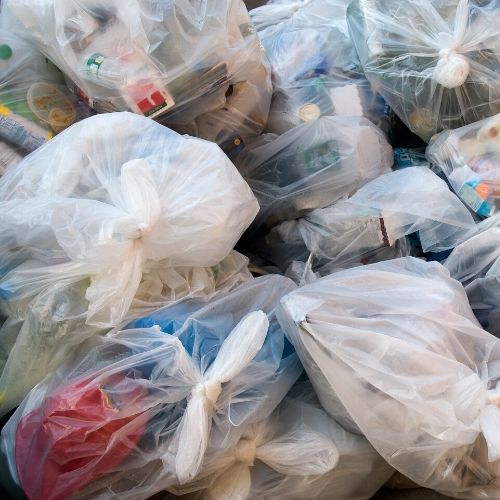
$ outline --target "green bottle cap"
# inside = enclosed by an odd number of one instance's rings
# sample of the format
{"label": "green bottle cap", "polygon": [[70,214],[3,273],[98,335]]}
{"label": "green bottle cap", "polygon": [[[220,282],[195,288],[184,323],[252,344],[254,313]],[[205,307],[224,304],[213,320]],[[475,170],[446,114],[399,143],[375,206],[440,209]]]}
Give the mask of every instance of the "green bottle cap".
{"label": "green bottle cap", "polygon": [[13,52],[10,46],[6,44],[1,44],[0,47],[0,60],[7,60],[11,58],[13,53]]}

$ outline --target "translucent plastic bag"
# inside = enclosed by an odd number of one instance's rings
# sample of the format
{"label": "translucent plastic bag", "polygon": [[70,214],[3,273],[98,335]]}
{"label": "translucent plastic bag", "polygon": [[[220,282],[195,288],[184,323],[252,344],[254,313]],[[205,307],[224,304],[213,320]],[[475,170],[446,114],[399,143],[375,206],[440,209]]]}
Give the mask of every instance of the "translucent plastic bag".
{"label": "translucent plastic bag", "polygon": [[325,413],[317,400],[311,385],[307,382],[299,382],[270,418],[239,430],[240,438],[236,445],[207,464],[200,474],[199,479],[176,494],[207,483],[207,488],[189,496],[190,499],[225,500],[262,498],[280,500],[284,498],[300,500],[305,498],[331,500],[333,491],[335,500],[358,500],[370,498],[394,472],[363,437],[350,434]]}
{"label": "translucent plastic bag", "polygon": [[187,0],[164,1],[144,0],[129,0],[124,8],[121,0],[40,0],[34,3],[30,0],[4,0],[2,8],[2,23],[39,47],[65,74],[76,91],[87,97],[90,104],[98,111],[131,111],[151,118],[162,116],[162,122],[179,131],[214,141],[220,144],[257,135],[261,132],[266,122],[272,90],[269,71],[258,39],[243,2],[239,0],[205,0],[195,5]]}
{"label": "translucent plastic bag", "polygon": [[324,207],[349,194],[353,193],[367,182],[390,170],[393,158],[392,150],[381,131],[365,118],[355,117],[322,117],[316,121],[302,124],[279,136],[272,134],[265,135],[243,150],[238,159],[236,165],[254,192],[262,208],[253,225],[254,230],[263,225],[271,226],[281,221],[296,218],[314,209]]}
{"label": "translucent plastic bag", "polygon": [[[106,330],[86,323],[88,302],[85,296],[88,284],[87,279],[77,284],[67,280],[49,287],[33,300],[18,304],[3,303],[3,311],[9,316],[0,330],[0,415],[4,415],[19,404],[29,391],[49,373],[65,362],[71,351],[86,338]],[[218,291],[230,290],[242,283],[254,280],[248,269],[248,259],[233,251],[219,265],[208,268],[193,267],[171,268],[161,263],[149,262],[145,264],[141,282],[124,319],[131,320],[145,313],[185,297],[208,296]]]}
{"label": "translucent plastic bag", "polygon": [[325,409],[345,427],[362,433],[389,464],[418,484],[458,498],[499,498],[500,456],[499,426],[500,418],[500,393],[497,388],[500,372],[500,341],[480,328],[473,314],[462,286],[439,264],[408,257],[339,272],[308,285],[282,299],[278,318],[297,351]]}
{"label": "translucent plastic bag", "polygon": [[306,260],[312,253],[315,271],[328,263],[328,271],[368,263],[380,250],[392,248],[393,252],[385,253],[386,258],[396,257],[405,248],[410,250],[410,245],[403,242],[406,236],[417,232],[424,252],[438,252],[451,249],[475,227],[474,220],[466,208],[442,180],[426,167],[411,167],[385,174],[363,186],[350,198],[323,209],[317,209],[300,219],[284,222],[271,230],[262,246],[262,255],[278,265],[288,267],[292,260]]}
{"label": "translucent plastic bag", "polygon": [[90,115],[90,109],[69,92],[59,71],[46,61],[45,57],[33,47],[8,31],[0,29],[0,176],[8,168],[17,163],[25,156],[39,147],[52,138],[54,134],[66,128],[73,123]]}
{"label": "translucent plastic bag", "polygon": [[396,2],[389,0],[357,0],[349,6],[347,14],[349,28],[366,76],[407,126],[427,142],[434,133],[447,129],[452,129],[483,119],[500,111],[500,42],[498,36],[498,26],[500,22],[500,4],[498,0],[484,2],[473,0],[404,0]]}
{"label": "translucent plastic bag", "polygon": [[[322,116],[365,116],[386,132],[389,128],[388,107],[380,96],[372,91],[369,83],[364,76],[356,51],[349,36],[346,21],[347,0],[309,0],[304,2],[280,5],[268,4],[251,11],[252,20],[257,20],[257,29],[266,26],[259,33],[272,69],[274,92],[266,131],[281,134],[301,123],[315,120]],[[272,22],[265,24],[264,18],[270,18]],[[285,17],[287,8],[289,16]]]}
{"label": "translucent plastic bag", "polygon": [[[214,278],[201,271],[202,285],[195,285],[185,268],[217,266],[228,254],[257,212],[258,205],[251,191],[233,165],[215,144],[177,134],[146,118],[127,113],[116,113],[97,116],[78,123],[26,158],[6,174],[0,183],[0,229],[2,248],[0,259],[0,294],[2,310],[10,316],[0,333],[1,365],[14,363],[0,380],[0,405],[7,405],[6,398],[14,388],[28,390],[55,366],[56,353],[77,344],[91,333],[117,325],[124,320],[137,293],[139,301],[164,302],[190,292],[191,287],[210,288]],[[23,368],[17,361],[31,357],[29,364]],[[18,393],[9,405],[20,402]]]}
{"label": "translucent plastic bag", "polygon": [[286,340],[273,312],[281,297],[295,288],[291,281],[279,276],[259,278],[229,294],[221,294],[209,301],[183,301],[152,315],[162,323],[151,328],[126,330],[106,337],[95,337],[88,342],[93,346],[86,354],[68,363],[36,387],[21,405],[2,432],[2,448],[8,459],[11,472],[29,498],[60,499],[72,495],[82,498],[147,498],[156,492],[194,479],[203,460],[209,441],[212,449],[222,450],[235,444],[232,440],[234,427],[250,425],[268,417],[284,397],[301,373],[302,368],[292,347]]}
{"label": "translucent plastic bag", "polygon": [[472,232],[467,240],[456,247],[444,263],[452,276],[463,284],[467,293],[472,309],[482,326],[491,333],[500,338],[500,213],[478,224],[476,230]]}
{"label": "translucent plastic bag", "polygon": [[485,217],[491,216],[500,206],[500,114],[493,117],[456,130],[444,132],[434,137],[429,144],[426,153],[430,161],[443,171],[455,191],[461,198],[466,205],[480,216]]}

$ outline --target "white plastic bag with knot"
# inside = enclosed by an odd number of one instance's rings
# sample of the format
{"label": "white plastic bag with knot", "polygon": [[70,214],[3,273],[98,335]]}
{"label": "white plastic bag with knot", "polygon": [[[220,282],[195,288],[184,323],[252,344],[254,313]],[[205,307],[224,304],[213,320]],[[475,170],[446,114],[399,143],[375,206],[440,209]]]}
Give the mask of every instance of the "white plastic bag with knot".
{"label": "white plastic bag with knot", "polygon": [[[218,294],[211,299],[185,299],[134,321],[127,329],[104,337],[94,336],[83,345],[79,353],[33,389],[8,423],[2,434],[2,448],[7,456],[11,473],[29,497],[57,500],[69,497],[141,499],[191,481],[199,474],[209,444],[220,453],[234,446],[238,439],[234,431],[264,420],[275,410],[302,372],[302,367],[295,352],[278,323],[274,311],[283,295],[296,288],[292,281],[280,276],[258,278],[228,293]],[[149,324],[148,329],[136,327]]]}
{"label": "white plastic bag with knot", "polygon": [[[46,314],[39,316],[44,327],[31,330],[17,348],[22,350],[30,345],[36,365],[44,365],[36,356],[39,349],[49,365],[57,350],[79,342],[78,336],[65,331],[67,320],[80,319],[68,329],[74,333],[83,326],[93,332],[118,325],[126,316],[141,285],[143,271],[150,272],[152,262],[166,269],[182,266],[207,267],[218,265],[229,253],[258,210],[258,204],[250,189],[233,165],[216,145],[202,140],[180,135],[148,119],[127,112],[96,116],[75,125],[35,152],[6,174],[0,183],[0,230],[3,234],[0,285],[2,308],[22,323],[31,313],[26,304],[38,303],[37,311],[45,308]],[[15,342],[10,334],[1,336],[5,354],[9,356]],[[55,366],[46,366],[28,390]],[[177,279],[170,284],[166,276],[165,287],[176,288]],[[43,295],[53,297],[40,304],[39,298]],[[3,392],[9,386],[0,379]],[[59,304],[51,312],[49,303]]]}
{"label": "white plastic bag with knot", "polygon": [[186,485],[184,489],[173,490],[178,494],[204,486],[203,490],[189,497],[195,499],[224,500],[263,498],[277,500],[284,498],[296,500],[307,498],[314,500],[329,500],[334,491],[336,500],[369,499],[384,484],[394,471],[371,446],[364,437],[347,432],[321,408],[313,389],[308,381],[300,381],[292,389],[287,397],[269,418],[251,426],[238,430],[240,437],[235,446],[206,463],[196,482]]}
{"label": "white plastic bag with knot", "polygon": [[457,498],[498,498],[500,470],[500,394],[498,387],[500,376],[500,341],[482,329],[473,314],[461,284],[450,278],[448,271],[440,264],[407,257],[339,272],[301,288],[282,299],[278,318],[296,349],[325,409],[346,428],[362,433],[389,464],[418,484]]}
{"label": "white plastic bag with knot", "polygon": [[366,76],[404,123],[424,140],[428,141],[434,133],[447,129],[453,129],[491,116],[500,111],[500,42],[498,36],[498,26],[500,22],[500,0],[481,2],[470,0],[404,0],[396,2],[389,0],[357,0],[348,7],[347,16],[349,28]]}

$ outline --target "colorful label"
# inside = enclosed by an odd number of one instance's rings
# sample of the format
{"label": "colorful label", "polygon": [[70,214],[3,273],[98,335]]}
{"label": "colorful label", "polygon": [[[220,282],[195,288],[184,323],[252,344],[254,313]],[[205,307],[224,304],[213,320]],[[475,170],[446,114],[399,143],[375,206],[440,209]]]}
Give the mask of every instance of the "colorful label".
{"label": "colorful label", "polygon": [[94,54],[87,60],[86,65],[86,70],[90,73],[98,77],[98,73],[101,66],[105,60],[105,57],[101,54]]}
{"label": "colorful label", "polygon": [[489,217],[493,211],[492,205],[480,195],[486,194],[482,188],[483,185],[476,181],[469,181],[461,187],[458,193],[461,199],[475,212],[479,215],[485,217]]}

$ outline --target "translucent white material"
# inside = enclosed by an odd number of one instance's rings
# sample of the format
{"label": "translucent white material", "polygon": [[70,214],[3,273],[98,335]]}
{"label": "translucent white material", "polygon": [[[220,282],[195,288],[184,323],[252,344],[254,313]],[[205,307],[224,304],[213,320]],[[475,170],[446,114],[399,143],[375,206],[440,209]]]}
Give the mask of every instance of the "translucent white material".
{"label": "translucent white material", "polygon": [[122,0],[22,0],[3,0],[2,5],[2,25],[32,42],[66,74],[71,85],[98,111],[130,111],[150,117],[161,117],[162,121],[179,131],[229,145],[260,133],[266,122],[272,90],[267,62],[242,0],[205,0],[195,4],[187,0],[164,1],[146,0],[127,0],[125,9]]}
{"label": "translucent white material", "polygon": [[73,123],[90,115],[90,109],[69,92],[64,83],[62,75],[55,67],[48,63],[45,57],[31,45],[6,30],[0,29],[0,176],[9,167],[19,162],[20,159],[50,140],[53,136]]}
{"label": "translucent white material", "polygon": [[271,230],[262,246],[262,255],[278,265],[288,267],[292,260],[306,260],[311,253],[314,258],[314,268],[324,275],[320,268],[328,263],[328,270],[352,267],[356,265],[369,263],[383,249],[394,249],[385,253],[387,258],[398,256],[397,243],[400,250],[411,247],[400,240],[413,233],[417,232],[424,252],[438,252],[451,249],[471,231],[475,229],[474,220],[466,208],[441,179],[426,167],[411,167],[385,174],[363,186],[351,197],[326,208],[314,210],[303,218],[284,222]]}
{"label": "translucent white material", "polygon": [[[204,272],[190,274],[185,268],[217,266],[229,253],[259,209],[251,191],[233,165],[216,144],[177,134],[150,120],[128,112],[96,116],[78,123],[26,158],[3,177],[0,183],[0,210],[1,258],[0,295],[3,310],[10,315],[0,334],[3,363],[15,363],[0,380],[0,392],[7,393],[12,389],[9,382],[13,380],[27,391],[55,366],[56,351],[76,344],[90,333],[117,325],[125,319],[136,295],[139,301],[164,302],[189,292],[191,288],[210,288],[214,278]],[[31,358],[27,366],[20,366],[14,358],[27,359]],[[194,282],[198,277],[205,281],[202,286]],[[18,395],[8,406],[19,402]],[[5,403],[6,394],[0,394]]]}
{"label": "translucent white material", "polygon": [[78,498],[148,498],[155,493],[195,478],[209,444],[211,453],[222,453],[236,444],[238,437],[233,430],[250,426],[267,418],[282,400],[302,371],[297,356],[278,325],[274,312],[280,298],[296,287],[285,277],[271,276],[257,279],[228,294],[220,294],[210,299],[184,300],[149,315],[155,326],[143,329],[134,328],[104,337],[93,337],[82,347],[80,356],[66,364],[36,387],[28,396],[2,431],[2,448],[6,454],[12,474],[30,498],[61,499],[75,494]]}
{"label": "translucent white material", "polygon": [[366,76],[408,127],[426,141],[435,133],[445,129],[453,129],[479,120],[500,112],[500,41],[498,35],[498,26],[500,22],[500,0],[485,1],[463,0],[357,0],[349,6],[347,14],[349,28]]}
{"label": "translucent white material", "polygon": [[186,490],[192,490],[205,483],[207,488],[190,497],[211,500],[224,500],[265,498],[271,500],[292,499],[331,500],[333,491],[335,500],[358,500],[371,498],[374,494],[394,472],[362,436],[350,434],[325,413],[317,400],[311,385],[307,382],[299,382],[270,418],[240,430],[240,438],[236,445],[214,460],[207,462],[196,483],[187,486]]}
{"label": "translucent white material", "polygon": [[337,200],[354,192],[367,182],[390,170],[393,160],[393,153],[382,132],[364,117],[336,117],[326,116],[312,122],[302,124],[279,136],[272,134],[265,135],[243,150],[238,159],[236,165],[256,195],[260,205],[261,210],[252,228],[256,229],[264,224],[271,226],[283,220],[293,219],[314,209],[330,205]]}
{"label": "translucent white material", "polygon": [[500,456],[500,391],[496,388],[500,377],[500,340],[480,328],[461,285],[450,277],[448,272],[442,265],[408,257],[339,272],[301,288],[282,299],[278,318],[297,351],[325,409],[348,429],[362,432],[388,463],[418,484],[458,498],[499,498]]}
{"label": "translucent white material", "polygon": [[484,328],[500,338],[500,213],[478,224],[476,229],[470,233],[469,238],[464,242],[456,247],[444,263],[450,272],[451,276],[461,282],[464,286],[474,313]]}
{"label": "translucent white material", "polygon": [[454,190],[468,207],[480,216],[485,217],[491,216],[500,206],[500,113],[493,117],[458,129],[444,132],[432,138],[427,149],[426,154],[430,161],[442,170]]}
{"label": "translucent white material", "polygon": [[[88,281],[84,280],[77,284],[65,281],[39,294],[34,300],[11,304],[7,302],[2,304],[3,311],[9,317],[0,330],[0,367],[2,371],[0,379],[0,414],[4,415],[19,404],[29,391],[48,374],[65,361],[75,347],[87,337],[106,330],[86,323],[88,302],[85,297]],[[254,280],[248,269],[248,259],[233,251],[219,265],[208,268],[192,267],[171,268],[160,262],[147,262],[136,294],[124,319],[131,320],[144,313],[185,297],[209,296],[218,291],[230,290],[242,283]]]}
{"label": "translucent white material", "polygon": [[280,134],[304,122],[313,121],[322,116],[365,116],[387,132],[389,127],[388,108],[383,99],[371,90],[370,84],[364,76],[356,51],[348,34],[345,12],[350,0],[306,0],[308,1],[279,4],[271,3],[254,9],[250,14],[256,25],[268,58],[271,64],[274,93],[266,131]]}

